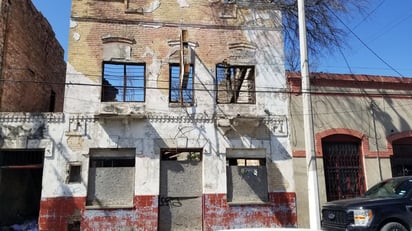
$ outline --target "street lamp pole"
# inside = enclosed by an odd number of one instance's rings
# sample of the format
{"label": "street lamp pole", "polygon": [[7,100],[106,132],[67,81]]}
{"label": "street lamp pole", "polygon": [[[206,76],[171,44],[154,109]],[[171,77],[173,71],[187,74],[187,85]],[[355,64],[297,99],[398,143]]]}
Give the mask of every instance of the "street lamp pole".
{"label": "street lamp pole", "polygon": [[313,230],[320,230],[320,215],[319,194],[317,172],[314,136],[312,110],[310,90],[309,68],[307,46],[306,30],[305,13],[304,0],[298,0],[298,12],[299,28],[301,75],[302,86],[303,108],[304,124],[305,146],[307,170],[308,182],[308,197],[309,207],[310,229]]}

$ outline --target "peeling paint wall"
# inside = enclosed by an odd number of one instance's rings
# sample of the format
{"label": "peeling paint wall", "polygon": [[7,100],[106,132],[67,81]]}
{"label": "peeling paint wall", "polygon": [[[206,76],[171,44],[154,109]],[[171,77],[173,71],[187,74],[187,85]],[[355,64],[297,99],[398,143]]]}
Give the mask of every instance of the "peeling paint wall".
{"label": "peeling paint wall", "polygon": [[[278,20],[279,12],[266,7],[251,10],[243,5],[226,5],[218,1],[148,1],[141,5],[141,1],[87,1],[73,0],[64,109],[62,119],[56,124],[45,123],[48,131],[42,135],[53,143],[52,153],[45,157],[43,181],[42,202],[39,220],[41,231],[53,227],[59,230],[79,219],[82,230],[136,229],[149,230],[157,228],[160,213],[161,149],[188,148],[202,150],[202,166],[199,170],[200,180],[194,184],[199,186],[199,202],[204,219],[201,225],[206,230],[235,227],[292,227],[296,225],[293,170],[289,142],[289,130],[287,121],[288,103],[284,73],[282,32]],[[134,188],[130,206],[98,207],[86,205],[93,150],[105,150],[108,154],[124,149],[133,150],[134,166]],[[258,205],[245,202],[242,206],[228,206],[226,195],[228,190],[226,166],[226,154],[230,149],[260,150],[266,160],[267,178],[267,202]],[[145,64],[145,102],[101,102],[102,70],[104,61]],[[234,65],[252,65],[255,69],[256,104],[216,104],[216,65],[225,60]],[[188,33],[189,61],[193,68],[193,104],[183,106],[169,101],[169,64],[179,63],[180,34],[183,27]],[[79,163],[81,167],[81,183],[67,183],[69,163]]]}

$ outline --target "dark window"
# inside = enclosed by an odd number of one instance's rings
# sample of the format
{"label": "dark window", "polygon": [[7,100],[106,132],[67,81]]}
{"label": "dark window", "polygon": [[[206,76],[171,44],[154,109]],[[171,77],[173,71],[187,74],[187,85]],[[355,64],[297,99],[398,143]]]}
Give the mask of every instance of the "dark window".
{"label": "dark window", "polygon": [[69,165],[68,174],[68,178],[67,182],[70,183],[81,183],[81,164],[79,163],[70,163]]}
{"label": "dark window", "polygon": [[52,89],[50,97],[49,109],[49,112],[54,112],[55,108],[56,96],[56,94]]}
{"label": "dark window", "polygon": [[236,103],[251,104],[255,103],[255,70],[254,66],[234,66],[226,64],[218,64],[216,68],[217,99],[217,103]]}
{"label": "dark window", "polygon": [[392,169],[392,176],[403,176],[412,175],[412,160],[411,156],[412,152],[412,139],[411,137],[407,137],[394,141],[392,145],[393,147],[393,155],[390,157]]}
{"label": "dark window", "polygon": [[180,68],[179,64],[171,64],[170,67],[170,84],[169,101],[172,103],[192,103],[193,101],[193,67],[191,64],[190,68],[190,72],[187,72],[189,73],[183,75],[183,79],[180,78]]}
{"label": "dark window", "polygon": [[102,102],[141,102],[145,101],[145,64],[120,63],[106,62],[103,65],[102,94]]}

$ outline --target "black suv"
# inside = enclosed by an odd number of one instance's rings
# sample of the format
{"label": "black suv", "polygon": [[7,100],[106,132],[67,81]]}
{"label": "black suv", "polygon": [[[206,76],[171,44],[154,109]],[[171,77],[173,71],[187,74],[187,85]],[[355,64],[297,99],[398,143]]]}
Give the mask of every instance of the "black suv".
{"label": "black suv", "polygon": [[382,181],[371,188],[362,196],[357,198],[332,201],[325,204],[322,208],[322,230],[365,230],[394,231],[405,231],[412,230],[412,176],[405,176],[403,177],[397,177]]}

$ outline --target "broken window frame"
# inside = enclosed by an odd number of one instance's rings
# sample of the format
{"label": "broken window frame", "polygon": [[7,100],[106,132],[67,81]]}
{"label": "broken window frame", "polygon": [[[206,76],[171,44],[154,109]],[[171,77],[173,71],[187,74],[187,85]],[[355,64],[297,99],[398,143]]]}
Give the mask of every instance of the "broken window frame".
{"label": "broken window frame", "polygon": [[[192,105],[194,101],[194,92],[193,69],[193,65],[190,65],[190,70],[187,82],[186,87],[185,89],[180,89],[180,65],[176,63],[171,63],[169,66],[169,103],[176,103],[187,104]],[[182,94],[183,103],[181,100],[180,94]]]}
{"label": "broken window frame", "polygon": [[104,102],[145,102],[145,79],[146,67],[145,63],[112,62],[103,62],[102,67],[102,78],[101,101]]}
{"label": "broken window frame", "polygon": [[[221,104],[256,104],[255,78],[255,65],[231,65],[225,62],[216,65],[216,103]],[[248,101],[241,101],[245,96],[242,94],[248,94]],[[222,98],[225,93],[227,95],[226,99]],[[236,77],[240,75],[241,79]],[[245,82],[246,79],[249,82]],[[244,90],[245,86],[247,90]]]}
{"label": "broken window frame", "polygon": [[250,150],[242,149],[231,149],[227,151],[226,158],[227,199],[228,205],[247,204],[264,204],[269,201],[268,194],[268,174],[266,165],[267,161],[264,151],[255,149]]}
{"label": "broken window frame", "polygon": [[[135,153],[134,149],[93,149],[90,154],[89,161],[89,167],[87,191],[86,202],[86,208],[128,208],[133,207],[134,188],[135,176]],[[115,190],[119,190],[119,193],[124,197],[124,195],[129,194],[130,198],[121,198],[120,202],[112,197],[108,199],[106,195],[101,196],[104,198],[99,198],[104,192],[96,191],[97,187],[109,190],[111,194],[116,193]],[[109,179],[110,175],[104,176],[104,172],[99,172],[99,174],[93,175],[93,174],[100,170],[106,170],[112,174],[112,170],[122,172],[116,180],[116,182],[110,182]],[[132,172],[132,176],[127,177],[129,172]],[[125,186],[129,191],[122,190]],[[119,185],[113,189],[113,184]],[[95,185],[99,182],[104,185]],[[95,176],[99,175],[99,179]]]}
{"label": "broken window frame", "polygon": [[[203,150],[198,148],[164,148],[160,150],[161,156],[161,160],[164,161],[201,161],[202,159],[202,154]],[[187,153],[186,156],[180,155],[186,153]]]}

